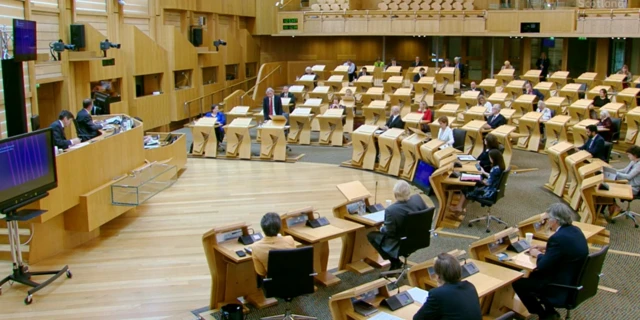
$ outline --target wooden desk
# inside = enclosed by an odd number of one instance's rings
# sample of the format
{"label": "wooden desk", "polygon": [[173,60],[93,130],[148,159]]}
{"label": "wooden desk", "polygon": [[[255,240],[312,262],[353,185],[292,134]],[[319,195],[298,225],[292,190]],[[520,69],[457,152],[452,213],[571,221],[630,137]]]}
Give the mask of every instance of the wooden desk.
{"label": "wooden desk", "polygon": [[333,71],[331,71],[332,76],[333,75],[341,75],[345,77],[345,79],[348,75],[348,71],[349,67],[344,65],[339,65],[338,67],[337,65]]}
{"label": "wooden desk", "polygon": [[342,87],[339,92],[338,92],[334,94],[342,98],[346,95],[346,91],[349,90],[354,94],[354,97],[356,97],[355,92],[356,94],[356,87],[352,86],[345,86],[347,87]]}
{"label": "wooden desk", "polygon": [[316,76],[317,75],[314,74],[310,75],[305,75],[301,76],[297,81],[296,79],[296,84],[304,87],[306,91],[308,91],[312,90],[315,86],[316,80]]}
{"label": "wooden desk", "polygon": [[498,81],[495,79],[485,79],[481,81],[481,83],[477,86],[480,88],[485,92],[485,96],[489,96],[495,93],[496,92],[496,88],[498,85]]}
{"label": "wooden desk", "polygon": [[625,107],[624,113],[637,107],[637,99],[639,92],[640,94],[640,89],[636,88],[626,88],[618,93],[615,100],[617,102],[624,103]]}
{"label": "wooden desk", "polygon": [[290,129],[287,141],[289,143],[297,143],[303,145],[310,145],[311,127],[311,122],[314,116],[311,112],[312,110],[311,108],[307,108],[299,107],[294,110],[289,116]]}
{"label": "wooden desk", "polygon": [[[323,103],[322,99],[315,98],[311,98],[306,100],[303,104],[298,106],[304,108],[309,108],[313,111],[310,112],[316,116],[323,114],[327,109],[327,104]],[[311,131],[320,131],[319,121],[314,117],[311,123]]]}
{"label": "wooden desk", "polygon": [[[282,232],[287,235],[291,236],[299,242],[305,243],[313,246],[314,254],[314,271],[319,274],[315,278],[315,280],[325,286],[331,286],[340,283],[341,280],[328,271],[329,245],[329,240],[337,238],[342,238],[345,242],[353,243],[355,239],[355,231],[364,228],[362,225],[342,219],[331,218],[329,225],[316,228],[306,226],[306,221],[315,219],[314,215],[313,208],[309,207],[309,211],[299,210],[282,215]],[[347,257],[353,254],[349,252],[343,252]],[[302,217],[302,219],[297,218]]]}
{"label": "wooden desk", "polygon": [[414,176],[416,168],[418,162],[421,158],[420,152],[420,148],[425,142],[428,139],[426,135],[420,132],[415,132],[415,133],[406,138],[402,140],[401,145],[401,149],[404,156],[404,162],[402,172],[400,177],[408,181],[413,181]]}
{"label": "wooden desk", "polygon": [[529,70],[523,75],[519,78],[526,80],[530,82],[532,86],[534,86],[540,82],[541,76],[541,70]]}
{"label": "wooden desk", "polygon": [[435,227],[436,229],[441,228],[452,228],[454,229],[459,227],[464,216],[459,220],[452,217],[453,215],[450,213],[449,208],[455,201],[454,196],[456,195],[455,192],[466,186],[475,186],[475,182],[464,182],[459,180],[459,178],[450,178],[449,176],[453,171],[453,163],[449,163],[437,169],[430,178],[430,182],[439,204]]}
{"label": "wooden desk", "polygon": [[607,85],[612,87],[614,92],[619,92],[623,90],[623,83],[626,77],[626,75],[620,74],[613,74],[608,77],[604,79],[603,84]]}
{"label": "wooden desk", "polygon": [[477,91],[467,91],[463,93],[459,97],[458,101],[459,105],[459,108],[463,110],[467,110],[472,107],[477,106],[478,106],[478,101],[477,99],[481,92]]}
{"label": "wooden desk", "polygon": [[[326,86],[330,86],[333,90],[335,93],[343,88],[344,78],[346,76],[340,75],[332,75],[325,82],[324,80],[324,85]],[[355,90],[353,90],[353,93],[355,93]]]}
{"label": "wooden desk", "polygon": [[557,143],[566,142],[568,141],[567,132],[567,127],[570,120],[569,116],[560,115],[556,115],[545,123],[545,131],[546,139],[545,150],[547,150]]}
{"label": "wooden desk", "polygon": [[569,183],[568,187],[567,192],[563,199],[575,210],[577,210],[580,199],[580,186],[579,173],[578,171],[580,167],[584,165],[587,160],[592,159],[592,155],[586,151],[582,150],[566,157],[565,160],[568,172],[568,179]]}
{"label": "wooden desk", "polygon": [[401,113],[402,117],[407,114],[411,111],[411,88],[400,88],[396,89],[394,93],[390,94],[390,104],[393,106],[400,105],[402,106]]}
{"label": "wooden desk", "polygon": [[401,78],[401,71],[402,67],[400,66],[389,66],[383,73],[383,80],[387,81],[390,77],[396,76],[400,76]]}
{"label": "wooden desk", "polygon": [[571,84],[567,84],[562,87],[559,91],[558,96],[566,98],[571,105],[573,103],[579,100],[579,92],[581,88],[581,84],[573,83]]}
{"label": "wooden desk", "polygon": [[332,94],[332,88],[329,86],[318,86],[313,89],[313,91],[309,92],[309,98],[313,98],[322,99],[323,104],[324,103],[330,103],[333,95]]}
{"label": "wooden desk", "polygon": [[305,91],[305,86],[299,85],[289,86],[289,92],[293,94],[296,100],[297,101],[301,102],[305,100],[306,90]]}
{"label": "wooden desk", "polygon": [[[373,317],[373,315],[368,317],[361,315],[355,311],[351,299],[359,297],[369,292],[376,290],[379,292],[371,302],[380,312],[383,312],[402,319],[411,319],[418,311],[423,303],[414,301],[413,303],[391,312],[386,306],[380,305],[383,300],[396,294],[397,290],[388,290],[386,286],[390,280],[382,279],[378,279],[373,281],[342,292],[332,295],[329,300],[329,305],[332,319],[337,320],[364,320]],[[399,291],[403,292],[412,288],[407,286],[402,286]]]}
{"label": "wooden desk", "polygon": [[[435,112],[435,118],[442,116],[444,116],[451,117],[455,119],[457,118],[459,113],[460,113],[465,109],[461,109],[459,105],[457,104],[451,103],[447,103],[442,106],[437,110]],[[453,124],[449,121],[449,125]],[[433,121],[436,122],[438,121]],[[437,130],[436,133],[437,135]]]}
{"label": "wooden desk", "polygon": [[612,118],[618,118],[622,119],[624,115],[625,105],[622,103],[610,102],[600,108],[600,111],[605,110],[609,113]]}
{"label": "wooden desk", "polygon": [[387,130],[378,137],[379,161],[376,171],[395,176],[398,176],[400,172],[400,167],[402,159],[400,149],[400,145],[401,139],[404,134],[404,129],[392,128]]}
{"label": "wooden desk", "polygon": [[472,155],[477,158],[482,152],[484,147],[483,137],[484,125],[488,122],[484,121],[474,120],[464,125],[461,129],[466,131],[464,147],[464,153]]}
{"label": "wooden desk", "polygon": [[430,107],[434,105],[435,84],[435,77],[426,76],[421,78],[418,82],[414,82],[413,85],[415,92],[414,103],[418,103],[424,100]]}
{"label": "wooden desk", "polygon": [[600,86],[596,86],[589,90],[585,93],[585,97],[588,99],[592,99],[593,100],[594,98],[599,96],[600,92],[600,90],[604,89],[605,90],[608,92],[609,92],[613,89],[609,86],[599,85]]}
{"label": "wooden desk", "polygon": [[589,90],[593,88],[596,81],[598,74],[593,72],[586,72],[582,74],[577,78],[573,80],[575,81],[573,82],[578,83],[584,84],[587,86],[587,90]]}
{"label": "wooden desk", "polygon": [[405,130],[407,130],[410,128],[414,128],[414,129],[422,131],[422,126],[425,121],[421,120],[423,119],[423,114],[415,112],[411,112],[403,116],[402,119],[405,124]]}
{"label": "wooden desk", "polygon": [[261,140],[260,159],[269,159],[277,161],[286,161],[286,154],[287,140],[285,136],[286,120],[276,121],[278,120],[270,120],[261,126]]}
{"label": "wooden desk", "polygon": [[453,67],[446,67],[440,69],[436,74],[435,78],[436,80],[436,91],[444,93],[446,95],[452,95],[454,94],[456,78],[456,73],[460,74],[457,69]]}
{"label": "wooden desk", "polygon": [[508,99],[511,100],[515,100],[520,96],[524,93],[523,92],[526,81],[522,80],[511,80],[506,86],[504,92],[508,94]]}
{"label": "wooden desk", "polygon": [[634,108],[627,113],[625,117],[626,119],[627,128],[625,138],[625,142],[632,144],[640,145],[640,139],[637,139],[638,133],[640,126],[640,108]]}
{"label": "wooden desk", "polygon": [[385,100],[384,97],[384,89],[382,88],[377,87],[373,87],[368,89],[366,93],[363,93],[361,98],[362,102],[363,105],[368,104],[372,101],[377,100]]}
{"label": "wooden desk", "polygon": [[237,118],[244,118],[251,117],[254,113],[250,112],[250,106],[237,106],[233,108],[227,113],[226,114],[226,119],[227,123],[230,123]]}
{"label": "wooden desk", "polygon": [[363,93],[373,86],[374,82],[373,76],[360,76],[353,84],[356,88],[356,92],[361,93]]}
{"label": "wooden desk", "polygon": [[359,168],[370,170],[374,170],[376,151],[374,143],[374,132],[378,130],[378,126],[372,125],[362,125],[352,133],[352,141],[353,151],[350,165]]}
{"label": "wooden desk", "polygon": [[557,87],[562,87],[567,84],[567,83],[569,76],[569,72],[567,71],[557,71],[547,78],[547,81],[554,83]]}
{"label": "wooden desk", "polygon": [[330,144],[334,146],[343,146],[343,127],[342,120],[345,116],[344,115],[345,110],[341,109],[329,109],[323,114],[316,117],[319,121],[320,129],[319,144],[326,145]]}
{"label": "wooden desk", "polygon": [[469,108],[466,112],[463,113],[464,120],[464,123],[468,123],[475,120],[481,121],[485,121],[485,117],[484,113],[486,112],[486,108],[482,106],[477,106]]}
{"label": "wooden desk", "polygon": [[251,139],[249,130],[252,126],[251,122],[252,118],[235,118],[227,127],[227,135],[226,133],[227,140],[225,156],[228,158],[251,159]]}
{"label": "wooden desk", "polygon": [[403,78],[400,76],[392,76],[387,79],[387,80],[383,85],[385,95],[386,94],[390,94],[396,90],[403,87]]}
{"label": "wooden desk", "polygon": [[510,167],[510,164],[513,156],[512,143],[511,135],[516,129],[516,127],[508,125],[503,125],[489,132],[496,137],[500,143],[504,146],[503,155],[504,162],[506,167]]}
{"label": "wooden desk", "polygon": [[603,225],[603,226],[607,224],[606,220],[602,218],[599,214],[600,211],[597,203],[605,203],[615,199],[629,200],[633,199],[633,193],[630,184],[608,183],[610,190],[599,190],[599,186],[604,180],[603,175],[596,175],[583,180],[579,192],[584,202],[584,206],[582,211],[579,211],[581,219],[580,221],[586,223]]}
{"label": "wooden desk", "polygon": [[579,123],[584,120],[590,119],[590,108],[592,108],[593,101],[588,99],[582,99],[577,101],[570,105],[568,109],[569,111],[569,115],[571,119],[569,123],[570,126]]}
{"label": "wooden desk", "polygon": [[318,75],[318,79],[321,80],[325,79],[325,75],[326,69],[325,71],[326,66],[324,65],[313,65],[311,68],[313,73],[317,74]]}
{"label": "wooden desk", "polygon": [[376,100],[367,105],[362,108],[365,120],[365,124],[370,125],[374,125],[378,127],[383,127],[386,123],[386,117],[387,101],[383,100]]}
{"label": "wooden desk", "polygon": [[434,154],[446,143],[444,141],[436,139],[432,139],[426,143],[421,146],[420,149],[421,158],[423,161],[428,163],[435,167],[436,167],[436,163],[434,158]]}
{"label": "wooden desk", "polygon": [[499,114],[503,115],[504,116],[506,120],[506,124],[511,125],[513,124],[513,115],[515,114],[515,110],[508,108],[502,108]]}
{"label": "wooden desk", "polygon": [[216,118],[210,118],[204,117],[197,120],[195,124],[191,128],[193,140],[193,149],[192,154],[198,156],[203,156],[209,158],[216,158],[217,154],[218,140],[216,136],[215,128],[221,125],[217,123]]}
{"label": "wooden desk", "polygon": [[551,165],[551,171],[549,180],[545,187],[559,197],[563,197],[568,177],[568,168],[565,160],[569,153],[569,151],[574,149],[574,145],[566,141],[562,141],[546,149]]}
{"label": "wooden desk", "polygon": [[513,103],[512,102],[511,108],[515,110],[513,117],[516,118],[520,118],[524,115],[529,112],[536,111],[534,104],[537,100],[537,96],[529,94],[522,94],[517,97]]}
{"label": "wooden desk", "polygon": [[514,80],[515,69],[502,69],[499,73],[494,76],[497,81],[496,85],[498,86],[502,86],[504,87],[506,83],[508,83]]}
{"label": "wooden desk", "polygon": [[[521,238],[525,238],[526,233],[533,233],[534,238],[546,242],[555,232],[549,229],[546,224],[548,217],[548,213],[542,213],[524,220],[518,224],[519,234]],[[574,221],[572,224],[580,229],[583,233],[588,243],[603,245],[609,245],[609,231],[602,226]]]}
{"label": "wooden desk", "polygon": [[506,93],[492,93],[487,99],[490,103],[495,104],[499,104],[504,108],[505,108],[509,107],[510,103],[507,106],[507,100],[510,96]]}
{"label": "wooden desk", "polygon": [[540,127],[539,123],[543,113],[535,112],[528,112],[520,119],[519,126],[519,133],[526,135],[518,140],[518,147],[528,149],[526,150],[536,152],[538,151],[541,138]]}
{"label": "wooden desk", "polygon": [[586,127],[590,125],[596,125],[600,121],[586,118],[588,119],[583,120],[574,125],[573,128],[574,145],[577,147],[581,147],[585,144],[588,139]]}
{"label": "wooden desk", "polygon": [[544,96],[545,97],[551,98],[551,97],[555,96],[557,85],[556,87],[556,83],[548,81],[542,81],[540,82],[534,86],[534,89],[536,89],[540,91]]}

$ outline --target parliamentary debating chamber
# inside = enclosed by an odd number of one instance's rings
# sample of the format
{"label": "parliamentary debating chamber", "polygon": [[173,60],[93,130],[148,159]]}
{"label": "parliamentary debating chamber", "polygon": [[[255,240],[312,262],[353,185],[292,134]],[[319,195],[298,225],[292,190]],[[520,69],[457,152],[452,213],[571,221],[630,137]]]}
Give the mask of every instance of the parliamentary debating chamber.
{"label": "parliamentary debating chamber", "polygon": [[[2,80],[0,99],[0,319],[481,319],[640,319],[640,237],[639,220],[640,150],[640,0],[0,0],[0,45]],[[474,316],[445,315],[441,292],[452,283],[472,285],[471,298],[459,294],[457,313],[474,306]],[[585,252],[570,268],[565,236],[576,229]],[[415,200],[427,208],[409,211],[398,221],[397,208]],[[458,277],[450,283],[442,267],[450,256]],[[397,254],[389,258],[383,242],[393,238]],[[544,296],[561,291],[565,298],[550,302]],[[553,281],[569,271],[571,281],[559,284]],[[544,314],[533,310],[531,301],[544,304]],[[522,286],[538,279],[536,290]]]}

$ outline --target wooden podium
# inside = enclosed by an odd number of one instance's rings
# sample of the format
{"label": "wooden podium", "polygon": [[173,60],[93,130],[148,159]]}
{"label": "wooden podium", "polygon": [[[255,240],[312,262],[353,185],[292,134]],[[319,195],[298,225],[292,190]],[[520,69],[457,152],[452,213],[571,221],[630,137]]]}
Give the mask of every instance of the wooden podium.
{"label": "wooden podium", "polygon": [[346,110],[340,109],[329,109],[323,114],[316,117],[318,119],[320,127],[319,143],[323,145],[343,146],[343,129],[342,120],[345,116],[343,115]]}
{"label": "wooden podium", "polygon": [[402,158],[400,150],[400,146],[401,138],[404,133],[404,129],[392,128],[387,130],[378,137],[379,161],[376,171],[394,176],[399,176]]}
{"label": "wooden podium", "polygon": [[474,120],[484,121],[485,117],[484,113],[486,112],[486,108],[482,106],[477,106],[469,108],[463,115],[464,117],[464,123],[468,123]]}
{"label": "wooden podium", "polygon": [[[327,104],[323,103],[322,99],[315,98],[311,98],[306,100],[303,104],[299,105],[299,107],[304,108],[310,108],[313,115],[317,116],[323,114],[327,108]],[[315,118],[313,118],[311,124],[311,131],[319,131],[320,129],[318,120]]]}
{"label": "wooden podium", "polygon": [[251,138],[249,130],[252,126],[251,124],[252,118],[235,118],[227,127],[227,132],[226,134],[227,140],[225,157],[230,158],[251,159]]}
{"label": "wooden podium", "polygon": [[217,158],[217,153],[218,141],[216,135],[215,128],[221,125],[216,122],[216,118],[203,117],[197,120],[195,124],[191,128],[193,140],[193,149],[192,154],[198,156],[203,156],[209,158]]}
{"label": "wooden podium", "polygon": [[394,93],[390,94],[390,103],[392,106],[401,105],[403,106],[401,110],[401,115],[403,116],[411,112],[411,104],[412,100],[411,95],[411,88],[398,88]]}
{"label": "wooden podium", "polygon": [[342,75],[333,75],[323,82],[325,86],[330,86],[334,92],[336,92],[340,90],[343,86],[344,80],[344,76]]}
{"label": "wooden podium", "polygon": [[541,138],[540,127],[539,123],[543,113],[535,112],[529,112],[520,118],[519,125],[519,133],[525,135],[519,139],[518,143],[518,147],[525,149],[529,151],[537,152],[538,151]]}
{"label": "wooden podium", "polygon": [[581,86],[581,84],[571,83],[573,84],[567,84],[565,85],[559,90],[558,95],[559,97],[563,97],[567,99],[568,103],[571,104],[579,100],[579,93]]}
{"label": "wooden podium", "polygon": [[513,156],[512,143],[511,135],[516,129],[516,127],[509,125],[503,125],[491,131],[490,134],[494,135],[498,139],[499,143],[504,146],[503,154],[503,158],[505,163],[505,167],[511,167],[511,160]]}
{"label": "wooden podium", "polygon": [[318,76],[318,80],[324,80],[326,71],[325,68],[327,67],[324,65],[313,65],[312,68],[312,72],[316,74]]}
{"label": "wooden podium", "polygon": [[401,72],[402,67],[400,66],[389,66],[383,73],[383,80],[387,81],[390,77],[397,76],[398,76],[402,77]]}
{"label": "wooden podium", "polygon": [[392,76],[387,79],[387,80],[383,85],[383,92],[388,95],[392,94],[392,93],[396,90],[403,87],[403,78],[400,76]]}
{"label": "wooden podium", "polygon": [[331,87],[329,86],[317,86],[319,87],[315,87],[312,91],[308,93],[310,99],[311,98],[321,99],[323,103],[331,103],[332,96],[333,96]]}
{"label": "wooden podium", "polygon": [[425,143],[420,146],[420,154],[423,161],[428,163],[435,167],[436,167],[436,162],[434,156],[436,152],[440,150],[440,149],[445,143],[443,140],[433,139]]}
{"label": "wooden podium", "polygon": [[402,172],[400,177],[408,181],[413,181],[413,179],[418,161],[421,160],[420,148],[424,143],[428,139],[426,135],[419,131],[414,131],[414,133],[408,137],[402,140],[401,145],[401,149],[404,156],[404,162]]}
{"label": "wooden podium", "polygon": [[520,77],[520,78],[530,82],[532,86],[532,87],[539,83],[540,81],[541,74],[542,70],[530,70]]}
{"label": "wooden podium", "polygon": [[545,129],[546,137],[545,150],[549,149],[552,146],[562,142],[568,142],[567,129],[568,124],[570,120],[570,116],[560,115],[555,116],[545,123]]}
{"label": "wooden podium", "polygon": [[357,92],[358,93],[362,93],[366,92],[369,88],[373,87],[374,82],[373,77],[374,76],[362,76],[357,79],[357,80],[352,83],[356,87],[356,91],[353,93]]}
{"label": "wooden podium", "polygon": [[387,102],[384,100],[376,100],[371,102],[368,106],[364,106],[362,109],[365,120],[365,124],[370,125],[374,125],[378,127],[384,126],[386,122],[386,116]]}
{"label": "wooden podium", "polygon": [[605,110],[609,113],[612,118],[618,118],[622,119],[624,116],[623,110],[625,110],[626,109],[624,103],[610,102],[600,108],[600,111]]}
{"label": "wooden podium", "polygon": [[508,108],[509,107],[511,103],[507,101],[509,97],[510,96],[506,93],[502,92],[503,93],[494,93],[490,95],[487,99],[492,105],[499,104],[504,108]]}
{"label": "wooden podium", "polygon": [[568,101],[563,97],[551,97],[546,100],[545,101],[546,107],[552,110],[554,115],[563,115],[567,113],[566,110],[568,106]]}
{"label": "wooden podium", "polygon": [[503,87],[508,83],[514,80],[515,76],[515,69],[501,69],[499,73],[495,75],[495,79],[497,80],[496,85],[496,86],[500,86]]}
{"label": "wooden podium", "polygon": [[587,90],[591,90],[594,86],[595,85],[598,74],[593,72],[586,72],[582,74],[577,78],[573,80],[576,83],[584,84],[587,86]]}
{"label": "wooden podium", "polygon": [[567,84],[569,73],[568,71],[557,71],[547,78],[547,81],[555,83],[556,87],[560,88]]}
{"label": "wooden podium", "polygon": [[588,99],[592,99],[592,101],[595,97],[599,96],[600,90],[603,89],[607,91],[608,93],[611,92],[612,88],[610,86],[598,85],[600,86],[596,86],[586,92],[585,97]]}
{"label": "wooden podium", "polygon": [[362,104],[365,105],[375,100],[385,100],[383,88],[375,87],[373,87],[369,89],[368,88],[367,92],[362,94],[361,99]]}
{"label": "wooden podium", "polygon": [[593,101],[588,99],[581,99],[573,103],[568,107],[569,115],[571,118],[569,125],[575,124],[587,119],[590,119],[590,110],[592,107]]}
{"label": "wooden podium", "polygon": [[418,82],[414,82],[413,85],[415,92],[414,103],[420,104],[418,102],[425,101],[429,107],[434,105],[435,83],[435,78],[427,76],[421,78]]}
{"label": "wooden podium", "polygon": [[623,83],[626,77],[626,75],[622,74],[613,74],[603,80],[603,84],[606,85],[611,86],[614,92],[619,92],[623,90]]}
{"label": "wooden podium", "polygon": [[455,90],[454,84],[456,79],[455,78],[456,69],[453,67],[446,67],[441,69],[437,72],[435,77],[436,81],[436,91],[443,93],[446,95],[453,95]]}
{"label": "wooden podium", "polygon": [[340,66],[336,66],[334,70],[330,73],[333,75],[339,75],[343,76],[346,80],[348,77],[348,71],[349,67],[344,65],[338,65]]}
{"label": "wooden podium", "polygon": [[496,93],[496,89],[498,81],[499,80],[493,79],[483,79],[478,86],[480,88],[485,92],[484,95],[488,97],[489,96],[495,93]]}
{"label": "wooden podium", "polygon": [[262,125],[261,130],[261,140],[260,159],[268,159],[278,161],[286,161],[286,154],[287,140],[285,136],[286,122],[286,118],[283,116],[272,116],[272,119]]}
{"label": "wooden podium", "polygon": [[458,102],[461,110],[467,110],[472,107],[477,106],[478,106],[478,100],[477,100],[480,93],[479,91],[467,91],[463,93],[462,93],[458,99]]}
{"label": "wooden podium", "polygon": [[300,108],[295,109],[289,116],[290,129],[287,141],[290,143],[297,143],[303,145],[310,145],[311,127],[311,122],[314,116],[315,115],[311,114],[312,109],[308,108]]}
{"label": "wooden podium", "polygon": [[437,169],[430,177],[430,184],[439,203],[435,226],[436,229],[447,228],[454,229],[460,227],[461,221],[449,215],[449,208],[456,200],[456,191],[460,191],[461,188],[466,187],[471,187],[475,186],[475,182],[470,182],[460,181],[459,178],[452,178],[450,176],[453,171],[453,163],[449,163]]}
{"label": "wooden podium", "polygon": [[483,136],[483,126],[488,122],[484,121],[475,120],[463,125],[462,129],[466,131],[464,146],[464,154],[470,154],[477,158],[482,152],[484,147]]}
{"label": "wooden podium", "polygon": [[316,80],[316,75],[302,75],[297,81],[296,79],[296,84],[304,87],[306,91],[310,91],[310,90],[314,89]]}
{"label": "wooden podium", "polygon": [[508,100],[512,100],[513,101],[523,94],[526,81],[522,80],[513,80],[508,83],[505,88],[503,92],[507,93],[508,95]]}
{"label": "wooden podium", "polygon": [[515,111],[512,117],[516,119],[522,117],[529,112],[536,111],[534,104],[538,98],[534,95],[530,94],[522,94],[518,96],[512,104],[511,107]]}
{"label": "wooden podium", "polygon": [[227,113],[226,114],[226,119],[227,123],[230,123],[237,118],[244,118],[251,117],[254,113],[250,112],[250,106],[237,106],[233,108]]}
{"label": "wooden podium", "polygon": [[305,97],[306,93],[305,86],[299,85],[289,86],[289,92],[293,94],[296,100],[296,101],[300,102],[305,101]]}
{"label": "wooden podium", "polygon": [[536,86],[535,84],[534,89],[536,89],[540,91],[544,96],[545,97],[550,98],[555,96],[557,88],[556,83],[548,81],[544,81],[546,82],[539,82]]}
{"label": "wooden podium", "polygon": [[378,126],[372,125],[362,125],[352,133],[352,140],[353,152],[351,161],[347,161],[347,165],[368,170],[374,170],[376,154],[374,135],[375,131],[378,130]]}
{"label": "wooden podium", "polygon": [[547,149],[547,153],[549,157],[551,165],[551,171],[549,181],[544,187],[551,191],[559,197],[563,197],[565,188],[568,178],[568,169],[565,160],[569,153],[575,146],[567,141],[561,142]]}
{"label": "wooden podium", "polygon": [[589,125],[596,125],[600,121],[591,119],[587,119],[579,122],[573,126],[573,132],[574,144],[576,147],[580,147],[584,145],[588,139],[588,137],[586,127]]}
{"label": "wooden podium", "polygon": [[409,130],[409,128],[412,128],[419,131],[422,131],[423,118],[423,114],[414,112],[413,112],[406,114],[402,119],[405,124],[404,130]]}
{"label": "wooden podium", "polygon": [[240,257],[236,255],[235,251],[243,251],[245,246],[238,241],[238,237],[250,235],[248,223],[237,223],[229,225],[211,229],[201,237],[211,276],[211,293],[209,305],[209,309],[218,309],[226,304],[233,303],[243,304],[237,298],[242,297],[257,308],[264,308],[277,304],[277,300],[273,298],[266,298],[262,290],[257,284],[257,277],[251,255]]}
{"label": "wooden podium", "polygon": [[627,88],[621,91],[620,91],[616,97],[616,102],[624,103],[625,107],[625,112],[627,112],[637,107],[637,99],[639,92],[640,94],[640,89],[634,88]]}
{"label": "wooden podium", "polygon": [[574,206],[574,198],[577,202],[580,198],[580,186],[578,178],[578,169],[585,164],[586,161],[592,158],[592,155],[586,151],[582,150],[570,155],[565,158],[565,163],[567,168],[568,176],[568,186],[567,193],[562,197],[574,210],[578,210],[578,208]]}
{"label": "wooden podium", "polygon": [[634,108],[627,113],[626,116],[627,129],[625,138],[625,142],[630,144],[634,144],[639,145],[640,139],[637,139],[638,133],[640,126],[640,108]]}

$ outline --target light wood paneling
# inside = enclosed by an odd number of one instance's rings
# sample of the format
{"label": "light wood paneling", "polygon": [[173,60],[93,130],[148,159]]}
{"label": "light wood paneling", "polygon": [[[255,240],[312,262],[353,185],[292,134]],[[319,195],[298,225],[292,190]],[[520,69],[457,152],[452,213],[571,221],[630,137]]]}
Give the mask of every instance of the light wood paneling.
{"label": "light wood paneling", "polygon": [[[106,14],[102,15],[92,14],[77,14],[77,18],[76,23],[88,23],[102,34],[105,38],[108,38],[108,17]],[[117,40],[111,40],[115,42]]]}

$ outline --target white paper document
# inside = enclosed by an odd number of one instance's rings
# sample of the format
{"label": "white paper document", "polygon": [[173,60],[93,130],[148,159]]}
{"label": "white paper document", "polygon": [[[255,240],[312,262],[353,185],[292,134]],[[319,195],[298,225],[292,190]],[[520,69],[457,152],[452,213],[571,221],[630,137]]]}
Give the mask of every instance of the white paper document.
{"label": "white paper document", "polygon": [[410,294],[414,301],[423,304],[425,303],[428,297],[428,291],[418,288],[413,287],[406,292]]}
{"label": "white paper document", "polygon": [[370,320],[403,320],[403,319],[387,313],[385,312],[378,312],[373,316],[367,319]]}
{"label": "white paper document", "polygon": [[362,217],[370,220],[375,222],[376,223],[383,222],[385,217],[385,212],[384,210],[364,215]]}

